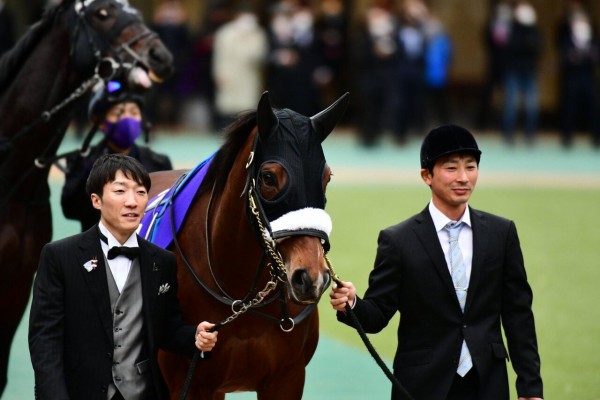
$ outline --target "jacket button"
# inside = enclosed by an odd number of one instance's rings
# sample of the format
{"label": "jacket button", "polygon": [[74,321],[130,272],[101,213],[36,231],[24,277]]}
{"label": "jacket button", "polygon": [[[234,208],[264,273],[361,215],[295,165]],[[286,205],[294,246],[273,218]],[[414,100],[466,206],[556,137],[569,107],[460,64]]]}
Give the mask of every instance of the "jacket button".
{"label": "jacket button", "polygon": [[463,327],[465,330],[467,328],[467,324],[464,324]]}

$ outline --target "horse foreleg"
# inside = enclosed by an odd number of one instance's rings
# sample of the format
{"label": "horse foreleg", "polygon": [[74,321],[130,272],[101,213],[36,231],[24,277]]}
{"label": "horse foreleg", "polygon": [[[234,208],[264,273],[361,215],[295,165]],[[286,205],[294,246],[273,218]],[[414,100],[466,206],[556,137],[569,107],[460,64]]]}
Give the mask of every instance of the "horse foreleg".
{"label": "horse foreleg", "polygon": [[261,386],[257,392],[257,400],[278,400],[282,399],[289,400],[301,400],[303,392],[305,380],[305,365],[301,365],[296,368],[292,367],[286,369],[284,373],[280,371],[269,379]]}

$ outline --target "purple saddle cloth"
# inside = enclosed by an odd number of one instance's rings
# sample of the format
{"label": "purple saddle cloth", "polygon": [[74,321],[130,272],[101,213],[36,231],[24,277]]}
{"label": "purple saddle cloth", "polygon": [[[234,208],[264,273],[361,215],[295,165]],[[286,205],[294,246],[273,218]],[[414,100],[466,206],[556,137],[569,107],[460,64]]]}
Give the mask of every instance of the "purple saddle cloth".
{"label": "purple saddle cloth", "polygon": [[203,180],[216,153],[215,153],[195,167],[194,169],[184,176],[183,180],[178,180],[171,188],[164,191],[156,196],[149,202],[142,220],[138,233],[140,236],[162,248],[167,248],[173,242],[173,225],[171,219],[173,214],[175,225],[175,234],[177,234],[182,226],[196,193],[200,187]]}

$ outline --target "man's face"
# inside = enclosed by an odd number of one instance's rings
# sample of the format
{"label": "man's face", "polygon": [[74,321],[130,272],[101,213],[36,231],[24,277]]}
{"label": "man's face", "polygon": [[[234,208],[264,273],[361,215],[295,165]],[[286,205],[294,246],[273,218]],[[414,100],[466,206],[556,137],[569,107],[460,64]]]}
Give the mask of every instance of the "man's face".
{"label": "man's face", "polygon": [[106,113],[105,120],[111,123],[116,123],[120,120],[127,117],[135,119],[141,122],[142,116],[140,108],[137,103],[133,102],[124,102],[113,105]]}
{"label": "man's face", "polygon": [[432,199],[437,208],[441,211],[450,213],[459,210],[463,211],[475,187],[478,176],[478,167],[476,159],[473,155],[465,153],[455,153],[439,158],[435,163],[432,174],[426,169],[421,169],[421,174],[422,178],[427,185],[431,187],[432,193]]}
{"label": "man's face", "polygon": [[93,207],[101,211],[101,221],[113,235],[118,240],[122,243],[125,242],[138,227],[148,202],[148,194],[144,186],[126,177],[122,171],[116,171],[115,180],[106,184],[103,189],[102,198],[96,194],[91,194]]}

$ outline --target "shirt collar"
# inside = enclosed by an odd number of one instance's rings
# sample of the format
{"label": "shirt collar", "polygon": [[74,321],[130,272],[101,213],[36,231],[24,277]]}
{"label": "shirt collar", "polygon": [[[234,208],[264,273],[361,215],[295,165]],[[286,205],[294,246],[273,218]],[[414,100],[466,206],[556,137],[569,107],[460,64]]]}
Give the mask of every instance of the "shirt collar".
{"label": "shirt collar", "polygon": [[139,247],[137,239],[137,235],[135,231],[132,235],[127,239],[125,243],[121,244],[103,224],[100,220],[99,224],[99,228],[100,232],[106,236],[108,243],[108,249],[116,246]]}
{"label": "shirt collar", "polygon": [[[429,211],[431,215],[435,228],[437,232],[441,231],[448,223],[452,221],[439,210],[433,203],[433,201],[429,201]],[[460,220],[455,222],[463,222],[471,228],[471,223],[470,216],[469,207],[468,205],[463,215]]]}

